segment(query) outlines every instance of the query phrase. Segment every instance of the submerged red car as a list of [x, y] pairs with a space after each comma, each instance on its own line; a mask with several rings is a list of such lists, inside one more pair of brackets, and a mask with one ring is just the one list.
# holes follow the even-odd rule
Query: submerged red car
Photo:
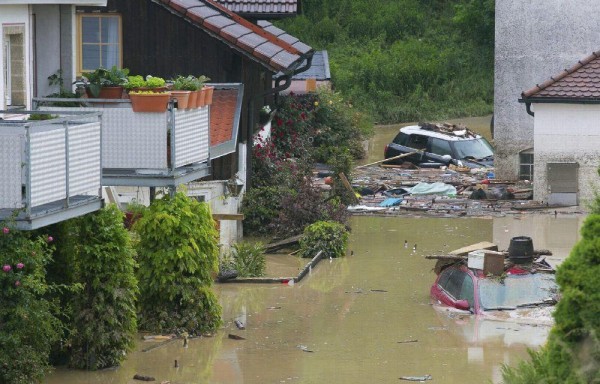
[[434, 303], [460, 310], [469, 311], [475, 314], [482, 314], [492, 311], [502, 311], [553, 305], [557, 303], [558, 291], [554, 273], [548, 272], [534, 272], [516, 265], [505, 271], [502, 276], [485, 276], [481, 270], [468, 268], [464, 263], [458, 263], [445, 268], [439, 274], [430, 291], [431, 297]]

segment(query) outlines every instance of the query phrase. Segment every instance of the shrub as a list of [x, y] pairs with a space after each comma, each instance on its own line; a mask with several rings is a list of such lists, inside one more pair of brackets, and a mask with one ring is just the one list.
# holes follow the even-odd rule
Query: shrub
[[264, 253], [264, 247], [262, 243], [258, 242], [259, 243], [238, 243], [233, 245], [233, 249], [224, 259], [221, 269], [233, 269], [237, 271], [239, 277], [259, 277], [264, 275], [266, 267], [266, 259]]
[[135, 269], [134, 253], [129, 235], [123, 224], [123, 213], [114, 205], [110, 205], [100, 211], [74, 219], [72, 237], [77, 242], [73, 249], [76, 262], [74, 281], [83, 285], [84, 290], [71, 298], [72, 316], [71, 334], [69, 338], [70, 350], [70, 366], [78, 368], [94, 370], [119, 365], [133, 346], [137, 330], [136, 309], [135, 303], [138, 291]]
[[45, 279], [45, 267], [51, 256], [51, 237], [39, 236], [16, 230], [8, 224], [0, 222], [0, 383], [22, 384], [39, 383], [50, 368], [48, 362], [51, 347], [60, 337], [61, 324], [56, 316], [57, 310], [56, 306], [46, 298], [50, 288]]
[[221, 323], [221, 309], [210, 287], [218, 267], [218, 234], [208, 204], [198, 202], [187, 197], [182, 191], [171, 197], [167, 196], [153, 203], [134, 227], [139, 236], [138, 253], [140, 290], [139, 311], [140, 328], [154, 332], [187, 332], [192, 335], [196, 335], [215, 330]]
[[245, 194], [242, 206], [242, 211], [244, 215], [244, 230], [249, 234], [266, 234], [271, 231], [271, 224], [273, 219], [276, 218], [281, 208], [281, 200], [284, 193], [283, 189], [276, 187], [257, 187], [250, 190]]
[[313, 185], [311, 179], [305, 179], [301, 183], [292, 193], [283, 197], [281, 204], [281, 210], [278, 217], [273, 222], [273, 227], [277, 234], [284, 236], [290, 236], [302, 233], [305, 227], [317, 221], [323, 221], [327, 220], [334, 221], [345, 224], [349, 216], [345, 205], [342, 204], [339, 198], [327, 198], [322, 191]]
[[304, 231], [303, 235], [300, 240], [300, 256], [307, 258], [312, 258], [321, 250], [323, 258], [329, 257], [334, 258], [344, 256], [346, 251], [349, 234], [345, 226], [339, 223], [330, 221], [318, 221], [308, 226]]

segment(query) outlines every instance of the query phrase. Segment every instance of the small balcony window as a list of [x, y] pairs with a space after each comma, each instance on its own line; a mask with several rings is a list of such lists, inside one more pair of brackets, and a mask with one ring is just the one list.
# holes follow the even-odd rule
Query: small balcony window
[[100, 67], [109, 68], [113, 66], [122, 67], [122, 44], [121, 19], [120, 15], [92, 14], [82, 14], [78, 16], [78, 74], [92, 71]]

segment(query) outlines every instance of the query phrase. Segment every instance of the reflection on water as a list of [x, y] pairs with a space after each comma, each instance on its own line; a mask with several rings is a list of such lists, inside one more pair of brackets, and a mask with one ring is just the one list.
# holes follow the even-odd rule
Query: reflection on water
[[[137, 383], [131, 378], [137, 373], [176, 383], [371, 383], [396, 382], [400, 376], [418, 376], [430, 374], [437, 383], [477, 383], [500, 380], [500, 364], [513, 363], [526, 355], [526, 346], [538, 347], [545, 336], [538, 329], [524, 330], [502, 323], [485, 323], [471, 317], [450, 319], [429, 305], [429, 288], [434, 279], [433, 262], [425, 259], [424, 255], [437, 254], [480, 241], [499, 241], [501, 249], [507, 247], [510, 236], [532, 235], [536, 249], [551, 249], [557, 258], [563, 257], [577, 240], [581, 218], [525, 215], [517, 219], [510, 217], [493, 219], [424, 219], [389, 217], [353, 217], [349, 250], [354, 254], [341, 259], [321, 262], [304, 281], [292, 286], [282, 284], [266, 285], [231, 284], [217, 285], [216, 290], [222, 304], [225, 326], [213, 337], [191, 340], [187, 349], [178, 341], [145, 353], [140, 351], [152, 344], [138, 342], [138, 352], [132, 353], [121, 368], [99, 372], [59, 370], [47, 378], [46, 383], [76, 384]], [[245, 330], [237, 329], [233, 320], [239, 320], [247, 326]], [[243, 336], [247, 340], [234, 340], [227, 337], [229, 333]], [[288, 268], [298, 268], [295, 259]], [[411, 245], [404, 248], [405, 239]], [[412, 343], [397, 343], [417, 339]]]

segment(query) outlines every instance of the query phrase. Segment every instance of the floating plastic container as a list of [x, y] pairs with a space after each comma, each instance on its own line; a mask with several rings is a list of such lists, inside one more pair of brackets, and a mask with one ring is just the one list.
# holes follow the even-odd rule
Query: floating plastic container
[[483, 270], [484, 266], [485, 250], [476, 250], [468, 253], [468, 268], [477, 269]]

